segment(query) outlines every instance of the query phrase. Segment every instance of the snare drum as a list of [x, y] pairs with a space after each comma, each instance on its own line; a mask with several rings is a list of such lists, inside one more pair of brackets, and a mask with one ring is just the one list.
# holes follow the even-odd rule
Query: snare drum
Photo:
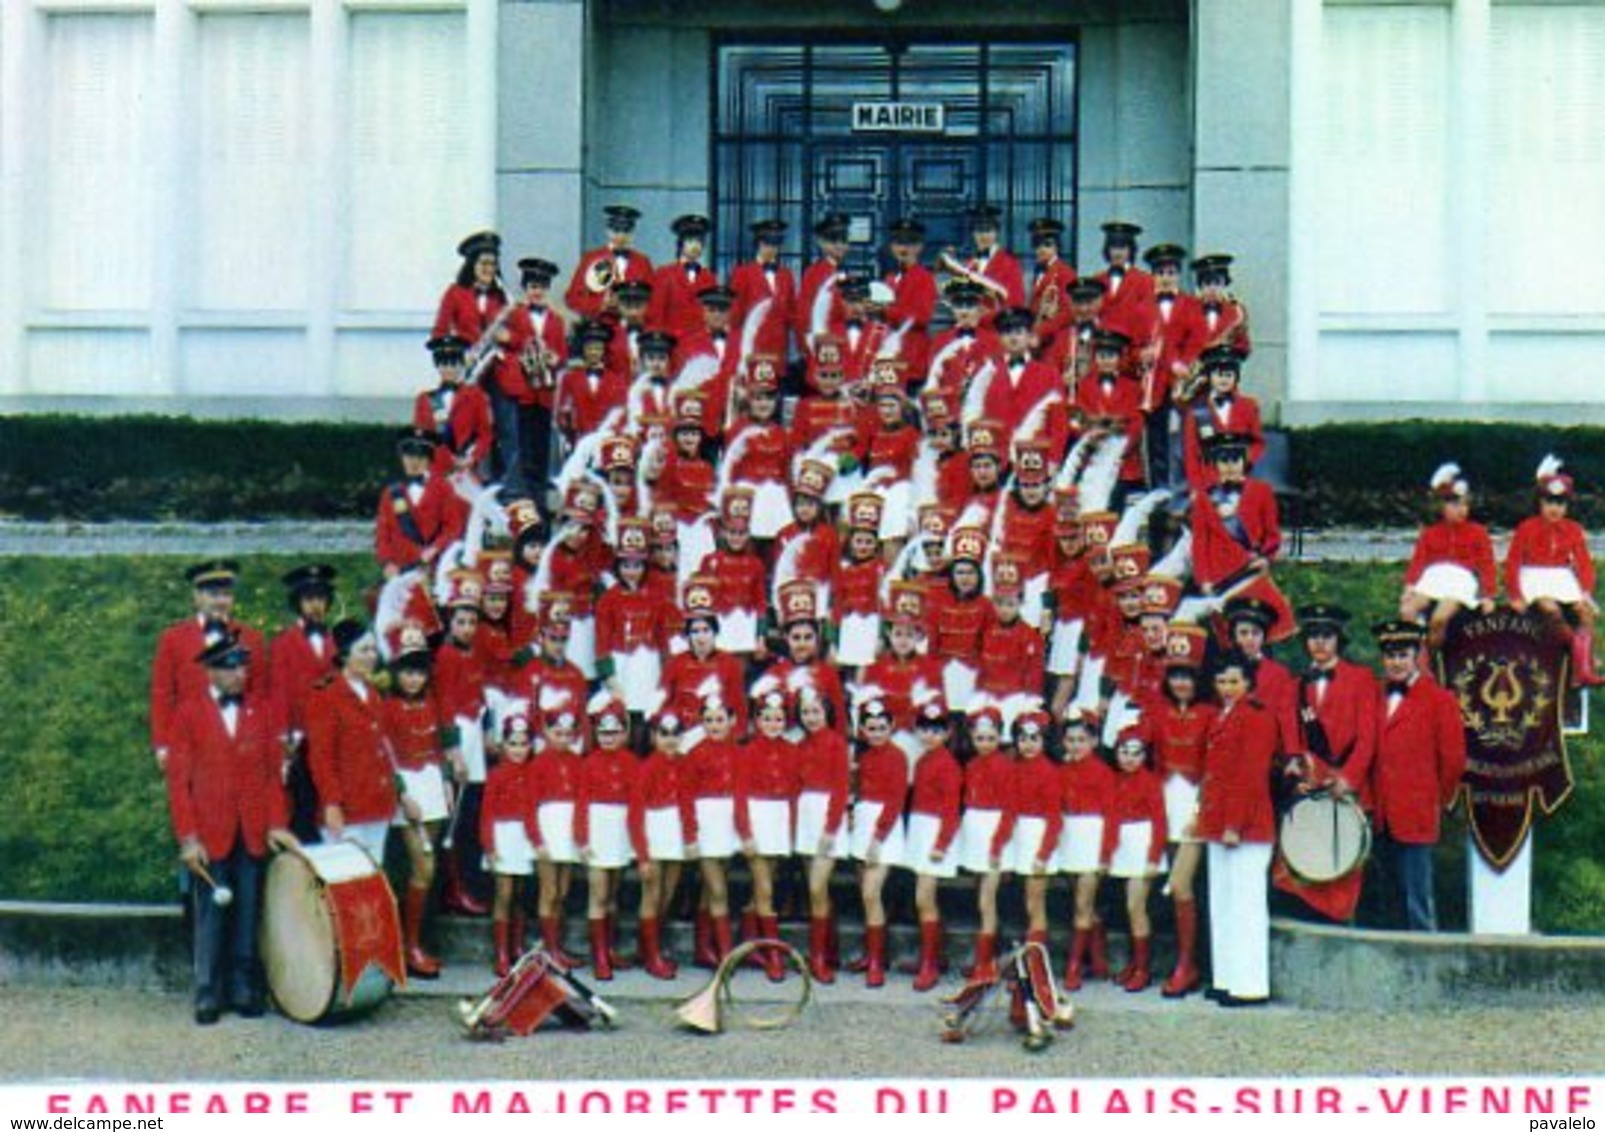
[[351, 842], [308, 846], [280, 854], [268, 866], [264, 897], [260, 947], [269, 989], [280, 1010], [293, 1020], [308, 1023], [339, 1020], [366, 1012], [381, 1003], [396, 985], [405, 985], [401, 932], [395, 898], [384, 875], [365, 851]]
[[1365, 814], [1353, 799], [1337, 797], [1328, 793], [1316, 793], [1297, 799], [1281, 818], [1278, 831], [1278, 845], [1289, 870], [1306, 883], [1325, 883], [1348, 876], [1363, 865], [1370, 850], [1371, 830]]

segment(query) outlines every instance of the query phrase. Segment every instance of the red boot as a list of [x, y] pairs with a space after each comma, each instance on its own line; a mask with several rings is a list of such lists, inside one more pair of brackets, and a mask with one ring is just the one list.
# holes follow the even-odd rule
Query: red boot
[[499, 977], [507, 975], [512, 965], [512, 958], [510, 952], [510, 924], [505, 920], [493, 920], [494, 968], [495, 974]]
[[729, 915], [711, 917], [714, 951], [718, 962], [722, 962], [730, 953], [732, 949], [732, 923]]
[[589, 936], [591, 948], [591, 966], [593, 977], [600, 981], [612, 981], [613, 971], [606, 918], [591, 918], [589, 922]]
[[975, 938], [975, 951], [973, 964], [967, 977], [976, 982], [993, 982], [999, 977], [996, 962], [996, 936], [989, 933], [978, 933]]
[[540, 922], [542, 943], [549, 954], [565, 967], [572, 968], [582, 965], [578, 959], [563, 948], [563, 929], [561, 916], [542, 916]]
[[712, 969], [717, 967], [719, 958], [714, 949], [711, 916], [706, 910], [698, 909], [694, 919], [694, 941], [693, 964], [699, 968]]
[[[765, 949], [762, 955], [761, 965], [769, 981], [777, 983], [784, 980], [786, 971], [785, 963], [779, 951], [772, 949]], [[781, 940], [778, 916], [757, 917], [759, 937], [772, 940]]]
[[1573, 631], [1571, 640], [1572, 684], [1577, 687], [1594, 687], [1605, 683], [1605, 679], [1596, 672], [1594, 662], [1594, 645], [1592, 633], [1582, 628]]
[[1073, 932], [1069, 955], [1062, 984], [1066, 991], [1080, 990], [1083, 984], [1082, 974], [1091, 934], [1089, 929], [1076, 928]]
[[515, 961], [524, 954], [528, 947], [526, 935], [527, 925], [527, 918], [523, 912], [516, 911], [511, 914], [509, 922], [509, 946], [513, 957]]
[[1198, 910], [1196, 900], [1177, 900], [1174, 905], [1177, 936], [1177, 964], [1172, 974], [1162, 987], [1162, 994], [1168, 998], [1181, 998], [1197, 990], [1201, 984], [1201, 977], [1196, 965], [1195, 957], [1198, 932]]
[[638, 921], [639, 947], [642, 966], [645, 972], [654, 978], [662, 980], [671, 980], [677, 976], [677, 967], [672, 960], [665, 957], [662, 952], [659, 920], [652, 918], [642, 918]]
[[886, 978], [886, 926], [865, 926], [865, 986], [871, 988], [879, 988], [884, 986]]
[[1133, 937], [1132, 946], [1133, 956], [1130, 972], [1125, 980], [1121, 984], [1127, 992], [1136, 993], [1146, 990], [1151, 983], [1150, 959], [1151, 953], [1151, 938], [1145, 937]]
[[421, 941], [422, 923], [428, 898], [428, 889], [408, 886], [404, 897], [403, 922], [405, 945], [405, 960], [408, 974], [425, 979], [438, 978], [441, 968], [439, 959], [425, 951]]
[[1107, 928], [1104, 922], [1098, 920], [1090, 931], [1087, 973], [1089, 977], [1096, 979], [1107, 979], [1109, 975], [1107, 955]]
[[442, 850], [441, 860], [444, 876], [444, 883], [441, 903], [444, 911], [455, 914], [479, 917], [487, 915], [490, 910], [486, 903], [475, 898], [469, 890], [462, 878], [461, 865], [454, 849]]
[[925, 992], [936, 986], [940, 980], [939, 957], [942, 944], [942, 926], [940, 921], [920, 921], [920, 942], [919, 965], [913, 984], [913, 989], [917, 992]]
[[632, 969], [635, 963], [634, 959], [619, 950], [617, 946], [618, 932], [618, 921], [615, 915], [609, 914], [606, 918], [607, 933], [606, 937], [609, 959], [614, 970], [625, 971]]
[[823, 985], [832, 985], [835, 981], [835, 965], [831, 952], [832, 921], [827, 917], [813, 917], [810, 919], [808, 964], [810, 973], [815, 981]]

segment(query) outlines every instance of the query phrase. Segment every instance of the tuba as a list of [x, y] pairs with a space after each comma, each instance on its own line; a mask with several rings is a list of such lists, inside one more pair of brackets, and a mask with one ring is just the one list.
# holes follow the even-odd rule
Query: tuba
[[584, 277], [584, 284], [588, 293], [600, 295], [610, 291], [615, 281], [615, 267], [613, 257], [611, 253], [593, 261], [586, 270]]
[[744, 1019], [747, 1028], [758, 1030], [780, 1029], [790, 1025], [802, 1015], [812, 997], [812, 980], [805, 959], [793, 946], [779, 939], [754, 939], [740, 944], [724, 958], [705, 987], [677, 1007], [676, 1016], [684, 1028], [707, 1033], [722, 1033], [726, 1027], [726, 1015], [735, 1008], [735, 997], [731, 986], [733, 974], [747, 958], [766, 951], [776, 951], [801, 977], [801, 990], [798, 999], [782, 1010]]

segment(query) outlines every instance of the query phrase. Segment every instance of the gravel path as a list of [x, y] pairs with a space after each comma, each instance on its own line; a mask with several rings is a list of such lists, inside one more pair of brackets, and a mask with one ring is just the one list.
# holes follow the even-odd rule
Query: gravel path
[[614, 1033], [552, 1033], [498, 1045], [469, 1046], [460, 1035], [449, 998], [408, 996], [386, 1003], [375, 1015], [339, 1026], [307, 1028], [274, 1016], [255, 1022], [229, 1017], [199, 1040], [186, 995], [113, 990], [0, 988], [0, 1007], [8, 1040], [0, 1045], [0, 1080], [508, 1080], [841, 1077], [1082, 1077], [1466, 1075], [1598, 1075], [1605, 1070], [1605, 1005], [1513, 1009], [1483, 1008], [1401, 1014], [1321, 1012], [1275, 1006], [1255, 1011], [1223, 1011], [1196, 998], [1177, 1004], [1100, 987], [1080, 994], [1078, 1027], [1041, 1056], [1027, 1055], [998, 1019], [990, 1031], [957, 1048], [937, 1041], [937, 1005], [908, 992], [882, 1003], [823, 1001], [792, 1030], [713, 1038], [675, 1031], [669, 1002], [619, 998], [623, 1027]]

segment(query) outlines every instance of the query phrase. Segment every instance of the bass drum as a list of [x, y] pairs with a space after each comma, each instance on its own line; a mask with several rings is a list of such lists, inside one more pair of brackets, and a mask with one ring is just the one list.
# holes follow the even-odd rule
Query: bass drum
[[1353, 799], [1320, 792], [1299, 798], [1282, 814], [1278, 831], [1278, 844], [1285, 863], [1294, 875], [1307, 883], [1331, 882], [1347, 876], [1363, 866], [1371, 847], [1371, 829], [1363, 811]]
[[382, 1003], [395, 986], [405, 984], [401, 933], [395, 898], [384, 875], [365, 851], [351, 842], [308, 846], [276, 856], [267, 870], [260, 944], [268, 988], [280, 1010], [290, 1019], [310, 1024], [358, 1016]]

